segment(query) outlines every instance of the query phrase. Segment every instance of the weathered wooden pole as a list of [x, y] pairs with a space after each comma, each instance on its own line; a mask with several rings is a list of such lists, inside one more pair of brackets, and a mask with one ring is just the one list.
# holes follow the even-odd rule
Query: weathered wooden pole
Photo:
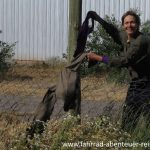
[[72, 60], [74, 51], [75, 51], [76, 44], [78, 32], [81, 24], [82, 12], [82, 0], [69, 0], [69, 28], [68, 43], [68, 61], [70, 62]]

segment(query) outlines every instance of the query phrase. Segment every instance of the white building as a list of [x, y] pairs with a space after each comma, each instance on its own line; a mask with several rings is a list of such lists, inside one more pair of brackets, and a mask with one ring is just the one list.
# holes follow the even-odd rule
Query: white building
[[[69, 0], [0, 0], [0, 29], [2, 32], [0, 35], [0, 40], [6, 42], [13, 43], [17, 41], [18, 42], [15, 49], [15, 59], [24, 60], [45, 60], [57, 56], [62, 57], [62, 53], [67, 53], [68, 29]], [[141, 13], [141, 17], [142, 23], [150, 19], [150, 0], [82, 0], [83, 5], [82, 6], [82, 19], [84, 20], [86, 13], [90, 10], [95, 10], [102, 18], [106, 15], [114, 15], [117, 20], [120, 20], [123, 13], [131, 8], [138, 9]]]

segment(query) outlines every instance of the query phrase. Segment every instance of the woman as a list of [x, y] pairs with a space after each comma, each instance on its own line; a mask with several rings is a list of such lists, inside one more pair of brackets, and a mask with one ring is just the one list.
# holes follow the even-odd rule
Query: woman
[[150, 107], [149, 102], [150, 104], [150, 38], [139, 31], [140, 25], [140, 19], [138, 15], [133, 11], [127, 11], [122, 17], [122, 25], [123, 29], [122, 31], [118, 31], [114, 26], [108, 23], [101, 18], [94, 12], [93, 13], [95, 20], [97, 20], [110, 35], [114, 40], [116, 42], [122, 46], [121, 50], [120, 51], [120, 55], [116, 57], [101, 56], [91, 52], [87, 54], [88, 59], [91, 61], [97, 61], [106, 63], [110, 66], [121, 67], [126, 67], [128, 70], [132, 80], [131, 81], [127, 94], [124, 107], [123, 109], [122, 122], [122, 128], [127, 131], [132, 131], [136, 126], [139, 120], [139, 118], [141, 114], [148, 115], [149, 113]]

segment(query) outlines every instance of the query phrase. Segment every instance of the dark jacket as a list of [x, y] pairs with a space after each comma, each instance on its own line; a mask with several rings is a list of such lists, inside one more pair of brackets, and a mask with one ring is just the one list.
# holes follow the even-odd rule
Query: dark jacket
[[51, 85], [45, 95], [42, 101], [37, 108], [35, 113], [34, 120], [46, 121], [49, 120], [54, 108], [56, 101], [64, 101], [64, 111], [69, 111], [67, 110], [72, 109], [74, 110], [76, 114], [80, 114], [81, 93], [80, 84], [80, 75], [79, 73], [80, 67], [83, 61], [86, 56], [86, 53], [82, 53], [72, 60], [71, 64], [65, 67], [60, 73], [59, 78], [55, 85]]
[[76, 48], [74, 54], [74, 58], [70, 64], [71, 65], [66, 66], [63, 71], [60, 72], [59, 78], [56, 84], [51, 86], [50, 86], [43, 99], [36, 110], [35, 115], [33, 120], [47, 121], [50, 117], [53, 111], [55, 103], [60, 100], [64, 101], [64, 111], [69, 111], [67, 110], [72, 109], [74, 110], [76, 114], [80, 114], [81, 108], [80, 103], [81, 105], [81, 98], [80, 79], [80, 67], [83, 61], [87, 54], [84, 51], [87, 38], [88, 35], [93, 31], [94, 25], [94, 21], [92, 18], [92, 27], [89, 27], [89, 20], [92, 16], [91, 17], [91, 12], [88, 12], [88, 13], [85, 20], [82, 25], [78, 35]]
[[150, 76], [150, 38], [147, 36], [146, 36], [140, 32], [136, 32], [138, 33], [132, 38], [130, 42], [127, 42], [127, 36], [125, 32], [123, 31], [119, 33], [120, 37], [120, 40], [122, 44], [122, 48], [118, 57], [114, 57], [110, 58], [110, 66], [127, 67], [129, 71], [130, 75], [132, 79], [137, 78], [149, 78]]

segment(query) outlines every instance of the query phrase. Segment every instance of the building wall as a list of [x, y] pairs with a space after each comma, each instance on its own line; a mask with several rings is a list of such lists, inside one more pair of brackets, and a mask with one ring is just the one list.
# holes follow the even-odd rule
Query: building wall
[[[0, 35], [0, 40], [11, 43], [17, 42], [15, 49], [15, 59], [24, 60], [44, 60], [48, 59], [52, 57], [58, 57], [56, 56], [62, 57], [62, 53], [66, 53], [67, 51], [68, 26], [69, 20], [68, 21], [69, 7], [69, 0], [0, 0], [0, 29], [2, 32]], [[89, 10], [95, 10], [102, 18], [106, 15], [115, 15], [116, 19], [120, 20], [123, 13], [130, 8], [134, 8], [138, 9], [141, 13], [141, 19], [143, 23], [147, 20], [150, 20], [150, 0], [83, 0], [82, 11], [82, 17], [84, 21], [86, 14]]]
[[0, 34], [0, 40], [7, 42], [12, 43], [17, 41], [15, 52], [15, 58], [22, 60], [44, 60], [54, 56], [62, 56], [62, 53], [66, 52], [67, 43], [68, 25], [68, 0], [0, 0], [0, 30], [2, 30], [2, 34]]
[[83, 17], [84, 17], [87, 11], [90, 10], [94, 10], [102, 17], [104, 17], [106, 15], [114, 15], [117, 20], [121, 20], [121, 17], [123, 13], [130, 9], [136, 9], [140, 12], [141, 16], [141, 21], [144, 22], [147, 20], [150, 20], [150, 0], [82, 0], [83, 2]]

